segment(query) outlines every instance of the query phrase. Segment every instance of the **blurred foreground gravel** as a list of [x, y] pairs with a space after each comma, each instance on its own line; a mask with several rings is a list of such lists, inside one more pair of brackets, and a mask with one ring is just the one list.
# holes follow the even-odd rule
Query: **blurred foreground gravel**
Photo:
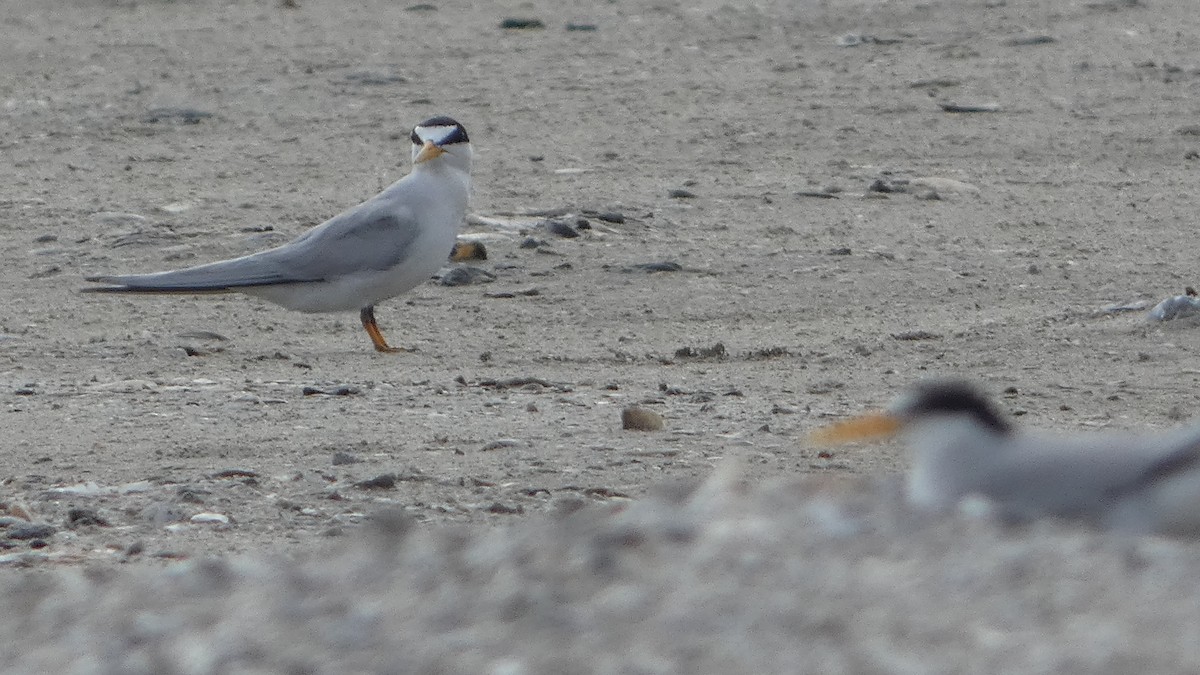
[[270, 557], [191, 560], [168, 567], [38, 568], [9, 572], [4, 591], [2, 670], [7, 673], [496, 673], [708, 673], [1191, 672], [1200, 660], [1200, 605], [1193, 590], [1200, 575], [1200, 550], [1194, 542], [1103, 533], [1064, 523], [1044, 522], [1016, 529], [959, 514], [941, 518], [914, 513], [903, 507], [895, 481], [824, 484], [814, 480], [747, 486], [728, 465], [703, 485], [661, 487], [649, 498], [618, 507], [564, 499], [553, 516], [529, 518], [509, 527], [417, 525], [403, 515], [381, 512], [357, 535], [297, 561]]

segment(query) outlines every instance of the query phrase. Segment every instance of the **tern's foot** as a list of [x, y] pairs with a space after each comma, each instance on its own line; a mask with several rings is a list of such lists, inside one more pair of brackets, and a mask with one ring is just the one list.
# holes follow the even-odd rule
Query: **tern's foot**
[[377, 352], [384, 353], [404, 353], [415, 352], [415, 349], [400, 347], [394, 347], [389, 345], [385, 342], [381, 343], [383, 344], [377, 343], [374, 345]]
[[400, 353], [407, 352], [412, 350], [390, 346], [384, 337], [376, 322], [373, 310], [373, 306], [368, 306], [360, 311], [360, 318], [363, 326], [373, 343], [375, 350], [382, 353]]

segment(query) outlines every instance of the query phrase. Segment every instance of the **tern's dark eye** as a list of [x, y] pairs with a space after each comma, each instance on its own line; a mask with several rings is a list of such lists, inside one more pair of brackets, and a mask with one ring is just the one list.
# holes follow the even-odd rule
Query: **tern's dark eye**
[[424, 145], [422, 140], [417, 133], [415, 129], [414, 129], [411, 134], [410, 138], [412, 143], [416, 145]]

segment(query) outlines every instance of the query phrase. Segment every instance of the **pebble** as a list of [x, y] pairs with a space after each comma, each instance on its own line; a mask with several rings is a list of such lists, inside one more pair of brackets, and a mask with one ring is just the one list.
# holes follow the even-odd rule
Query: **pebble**
[[209, 475], [210, 478], [217, 479], [240, 478], [256, 478], [261, 475], [258, 471], [241, 468], [230, 468], [215, 472]]
[[938, 105], [943, 111], [953, 113], [993, 113], [998, 112], [1002, 109], [999, 104], [990, 102], [986, 103], [971, 103], [943, 102]]
[[501, 449], [515, 447], [519, 445], [520, 441], [516, 439], [507, 438], [503, 438], [488, 443], [480, 449], [484, 452]]
[[678, 263], [670, 261], [655, 262], [636, 264], [624, 268], [622, 271], [627, 272], [643, 272], [647, 273], [666, 272], [675, 272], [683, 270], [683, 266]]
[[67, 513], [67, 523], [69, 527], [88, 526], [94, 526], [107, 527], [111, 524], [96, 511], [92, 509], [82, 508], [70, 508]]
[[185, 107], [156, 107], [148, 109], [141, 121], [148, 123], [156, 123], [164, 121], [171, 121], [186, 124], [196, 124], [205, 119], [213, 117], [213, 113], [195, 108]]
[[626, 430], [647, 431], [658, 431], [664, 429], [664, 419], [659, 413], [639, 406], [630, 406], [623, 409], [621, 414], [622, 428]]
[[51, 537], [55, 534], [56, 530], [53, 526], [46, 524], [28, 524], [11, 527], [5, 533], [7, 538], [17, 540], [26, 540], [45, 539]]
[[332, 458], [332, 465], [337, 466], [361, 463], [363, 460], [352, 453], [340, 452], [335, 452]]
[[449, 257], [452, 262], [460, 262], [468, 260], [488, 260], [488, 254], [487, 249], [483, 241], [461, 240], [456, 241]]
[[594, 32], [598, 30], [597, 25], [588, 23], [574, 23], [568, 22], [565, 27], [566, 30], [570, 32]]
[[674, 356], [677, 358], [725, 358], [728, 354], [724, 344], [719, 342], [710, 347], [697, 349], [690, 346], [681, 347], [675, 351]]
[[365, 490], [391, 489], [395, 488], [396, 482], [396, 478], [394, 474], [383, 474], [373, 478], [354, 483], [355, 487]]
[[184, 202], [173, 202], [156, 207], [159, 211], [170, 214], [178, 214], [189, 210], [192, 208], [191, 204]]
[[614, 224], [622, 224], [626, 222], [626, 218], [622, 213], [613, 211], [590, 211], [584, 210], [583, 214], [590, 217], [606, 222]]
[[688, 199], [697, 198], [696, 194], [688, 190], [680, 188], [675, 189], [668, 190], [668, 197], [675, 199]]
[[303, 396], [319, 395], [336, 396], [349, 396], [361, 393], [357, 388], [348, 386], [341, 386], [328, 390], [310, 386], [307, 386], [302, 389]]
[[223, 514], [208, 512], [194, 514], [189, 520], [194, 524], [219, 525], [227, 525], [232, 521], [229, 517]]
[[1012, 38], [1002, 43], [1007, 46], [1031, 46], [1055, 43], [1057, 39], [1051, 36], [1042, 34], [1026, 36]]
[[542, 227], [547, 231], [557, 236], [565, 238], [576, 238], [580, 236], [579, 232], [567, 222], [556, 219], [547, 219], [542, 223]]
[[344, 79], [347, 82], [368, 86], [378, 86], [394, 84], [401, 84], [409, 82], [407, 78], [398, 74], [362, 71], [348, 74]]
[[510, 17], [502, 20], [500, 24], [500, 28], [510, 30], [535, 29], [540, 29], [545, 27], [544, 22], [539, 19], [533, 18], [524, 18]]
[[534, 237], [527, 237], [520, 242], [519, 247], [521, 249], [535, 249], [546, 244], [545, 240], [541, 240]]
[[928, 331], [922, 330], [915, 330], [911, 331], [904, 331], [899, 333], [895, 333], [890, 336], [894, 339], [901, 341], [921, 341], [942, 339], [942, 335]]
[[183, 520], [187, 515], [177, 506], [162, 502], [155, 502], [142, 509], [139, 515], [142, 520], [149, 522], [155, 525], [162, 525]]

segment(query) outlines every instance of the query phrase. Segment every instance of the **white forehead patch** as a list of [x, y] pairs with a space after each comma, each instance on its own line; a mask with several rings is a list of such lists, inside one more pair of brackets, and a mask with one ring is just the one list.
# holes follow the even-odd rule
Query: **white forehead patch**
[[416, 136], [420, 138], [422, 142], [430, 141], [439, 146], [444, 145], [455, 133], [459, 128], [455, 126], [446, 125], [444, 126], [433, 126], [425, 127], [419, 126], [414, 129]]

